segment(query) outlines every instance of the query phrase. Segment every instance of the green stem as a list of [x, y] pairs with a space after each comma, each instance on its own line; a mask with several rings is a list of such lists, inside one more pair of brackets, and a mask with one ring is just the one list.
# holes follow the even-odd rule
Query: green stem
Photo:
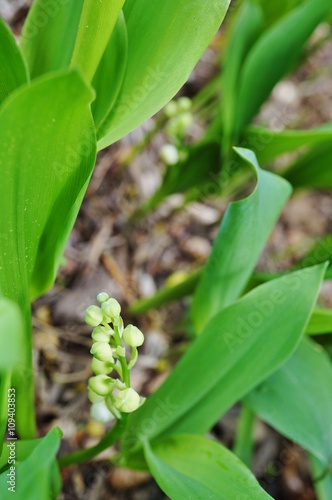
[[[125, 357], [121, 356], [118, 357], [118, 358], [120, 362], [122, 370], [122, 379], [128, 389], [130, 386], [130, 372], [128, 368], [127, 362]], [[114, 336], [117, 346], [121, 346], [121, 339], [118, 328], [115, 324], [114, 327], [114, 332], [115, 330]]]
[[105, 437], [96, 445], [92, 447], [74, 452], [68, 454], [58, 458], [58, 462], [60, 467], [65, 467], [87, 461], [93, 458], [111, 446], [120, 438], [124, 431], [126, 426], [128, 416], [124, 414], [121, 420], [117, 420], [115, 424]]
[[253, 433], [255, 421], [255, 416], [254, 412], [250, 409], [244, 405], [243, 405], [241, 410], [235, 442], [234, 448], [234, 452], [249, 468], [252, 460], [253, 450]]

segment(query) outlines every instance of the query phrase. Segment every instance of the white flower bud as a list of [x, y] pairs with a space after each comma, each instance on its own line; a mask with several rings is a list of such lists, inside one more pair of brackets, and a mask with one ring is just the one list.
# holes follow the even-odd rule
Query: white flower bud
[[123, 334], [123, 339], [125, 343], [129, 346], [134, 347], [138, 347], [142, 345], [144, 341], [144, 337], [143, 333], [135, 326], [130, 324], [124, 329]]
[[179, 162], [179, 153], [177, 149], [174, 145], [170, 144], [164, 144], [159, 151], [159, 155], [162, 161], [167, 165], [173, 165]]
[[184, 131], [191, 125], [193, 121], [193, 117], [191, 113], [185, 112], [178, 117], [178, 124], [183, 130]]
[[115, 418], [112, 414], [107, 407], [105, 403], [105, 402], [104, 398], [102, 401], [92, 404], [90, 412], [92, 418], [97, 421], [103, 423], [107, 423], [111, 421]]
[[92, 346], [90, 353], [100, 361], [104, 362], [108, 362], [112, 363], [114, 361], [113, 358], [112, 348], [111, 347], [108, 343], [104, 342], [94, 342]]
[[119, 316], [121, 312], [121, 307], [117, 300], [113, 298], [109, 298], [106, 302], [103, 302], [101, 306], [102, 310], [105, 315], [113, 320], [115, 318], [119, 317]]
[[93, 357], [91, 365], [92, 372], [96, 375], [103, 374], [107, 375], [111, 373], [113, 369], [113, 365], [109, 362], [104, 362], [100, 361], [95, 357]]
[[90, 389], [96, 394], [100, 396], [105, 397], [111, 393], [114, 387], [114, 383], [113, 379], [112, 379], [106, 375], [101, 374], [90, 378], [88, 384]]
[[94, 341], [97, 342], [104, 342], [108, 343], [110, 340], [111, 336], [114, 332], [113, 329], [109, 328], [108, 329], [102, 326], [97, 326], [99, 327], [94, 328], [91, 335]]
[[97, 326], [103, 321], [103, 312], [98, 306], [92, 305], [86, 309], [85, 318], [85, 322], [90, 326], [96, 327]]
[[96, 403], [100, 402], [104, 400], [104, 397], [97, 394], [89, 387], [88, 388], [88, 397], [90, 402], [92, 403]]
[[192, 102], [190, 98], [184, 96], [178, 99], [178, 106], [180, 111], [185, 112], [189, 111], [192, 107]]
[[140, 396], [136, 391], [131, 388], [128, 388], [124, 390], [119, 392], [116, 397], [114, 404], [117, 409], [122, 412], [126, 413], [130, 413], [136, 410], [140, 405]]
[[97, 301], [100, 303], [106, 302], [109, 298], [109, 296], [106, 292], [102, 292], [97, 295]]
[[178, 106], [176, 102], [177, 101], [172, 100], [165, 106], [164, 111], [165, 115], [169, 118], [172, 117], [176, 115], [178, 111]]

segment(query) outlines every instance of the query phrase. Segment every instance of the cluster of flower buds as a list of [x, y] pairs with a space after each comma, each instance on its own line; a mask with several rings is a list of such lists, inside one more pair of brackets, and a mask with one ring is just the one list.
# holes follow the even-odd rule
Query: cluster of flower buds
[[186, 97], [182, 97], [175, 101], [170, 101], [166, 106], [164, 111], [166, 115], [169, 119], [166, 130], [169, 136], [173, 138], [183, 138], [193, 121], [193, 116], [191, 112], [192, 102], [190, 98]]
[[[92, 404], [91, 413], [94, 418], [105, 422], [114, 418], [121, 419], [121, 413], [131, 413], [143, 404], [144, 400], [135, 390], [130, 387], [130, 371], [135, 364], [138, 356], [137, 348], [144, 343], [144, 335], [136, 326], [129, 324], [125, 328], [121, 316], [121, 306], [114, 298], [110, 298], [107, 293], [103, 292], [96, 297], [101, 306], [91, 305], [86, 310], [85, 321], [89, 326], [94, 327], [92, 334], [93, 345], [90, 352], [93, 356], [91, 368], [95, 375], [89, 379], [88, 388], [89, 398]], [[131, 354], [128, 362], [127, 357], [127, 347], [131, 348]], [[111, 373], [117, 373], [116, 377], [111, 377]]]
[[181, 160], [184, 160], [186, 156], [184, 150], [182, 150], [183, 141], [193, 120], [193, 116], [191, 112], [192, 102], [188, 97], [180, 97], [177, 101], [173, 100], [168, 103], [164, 108], [164, 112], [168, 120], [166, 131], [169, 138], [170, 142], [161, 147], [159, 154], [161, 160], [167, 165], [173, 165], [177, 163]]

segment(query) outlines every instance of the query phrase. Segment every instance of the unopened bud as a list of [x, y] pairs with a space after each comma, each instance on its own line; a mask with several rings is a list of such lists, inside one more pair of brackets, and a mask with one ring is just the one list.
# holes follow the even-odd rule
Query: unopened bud
[[106, 292], [102, 292], [97, 295], [97, 301], [100, 303], [106, 302], [109, 298], [109, 296]]
[[92, 346], [90, 353], [100, 361], [104, 362], [108, 362], [112, 363], [113, 361], [113, 355], [111, 346], [108, 343], [104, 342], [94, 342]]
[[96, 394], [100, 396], [105, 397], [111, 393], [114, 387], [114, 383], [113, 379], [112, 379], [106, 375], [101, 374], [90, 378], [88, 384], [89, 384], [89, 388]]
[[177, 103], [173, 100], [172, 100], [165, 106], [164, 111], [166, 116], [170, 118], [176, 115], [178, 111], [178, 107]]
[[128, 388], [124, 390], [119, 392], [116, 397], [114, 404], [117, 409], [122, 412], [126, 413], [130, 413], [136, 410], [140, 405], [140, 396], [136, 391], [131, 388]]
[[104, 398], [102, 401], [92, 404], [90, 412], [92, 418], [97, 421], [103, 423], [107, 423], [111, 421], [115, 418], [106, 406]]
[[104, 302], [102, 303], [101, 307], [104, 314], [108, 317], [112, 319], [116, 318], [120, 315], [121, 311], [121, 307], [117, 300], [113, 298], [111, 298]]
[[86, 309], [85, 318], [85, 322], [90, 326], [95, 327], [99, 325], [103, 320], [103, 312], [98, 306], [92, 305]]
[[92, 403], [96, 403], [100, 402], [104, 400], [104, 397], [97, 394], [89, 387], [88, 388], [88, 397], [90, 402]]
[[173, 165], [179, 162], [179, 153], [177, 149], [174, 145], [170, 144], [164, 144], [166, 145], [162, 146], [159, 152], [159, 155], [162, 161], [167, 165]]
[[187, 112], [185, 112], [179, 116], [177, 120], [180, 127], [182, 127], [183, 131], [184, 131], [191, 125], [193, 121], [193, 117], [191, 113]]
[[107, 375], [111, 373], [113, 369], [114, 368], [112, 363], [99, 361], [96, 357], [93, 357], [91, 365], [92, 372], [96, 375], [103, 374]]
[[130, 324], [124, 329], [123, 334], [123, 339], [125, 343], [129, 346], [134, 347], [138, 347], [142, 345], [144, 341], [144, 337], [143, 333], [135, 326]]
[[115, 332], [110, 328], [106, 328], [102, 326], [95, 327], [91, 335], [94, 341], [97, 342], [104, 342], [108, 343], [110, 341], [111, 335]]
[[184, 112], [189, 111], [192, 107], [192, 102], [190, 98], [184, 96], [178, 99], [178, 106], [180, 110], [180, 111]]

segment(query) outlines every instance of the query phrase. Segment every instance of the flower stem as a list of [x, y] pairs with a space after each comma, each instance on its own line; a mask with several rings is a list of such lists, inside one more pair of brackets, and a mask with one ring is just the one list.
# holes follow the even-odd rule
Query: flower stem
[[234, 448], [234, 452], [249, 468], [252, 460], [253, 448], [253, 432], [255, 421], [255, 416], [254, 412], [250, 409], [244, 405], [243, 405], [241, 410], [235, 442]]
[[[122, 373], [122, 379], [128, 389], [130, 386], [130, 372], [128, 368], [127, 362], [125, 357], [121, 356], [119, 356], [119, 360], [121, 365]], [[114, 334], [114, 338], [116, 342], [116, 345], [121, 346], [121, 339], [118, 327], [114, 324], [114, 329], [115, 333]]]
[[92, 447], [86, 449], [73, 452], [62, 456], [58, 458], [58, 462], [60, 467], [65, 467], [87, 461], [91, 459], [99, 454], [111, 446], [120, 438], [124, 431], [127, 423], [128, 416], [124, 414], [121, 420], [117, 420], [113, 427], [109, 431], [104, 438], [102, 438], [98, 444]]

